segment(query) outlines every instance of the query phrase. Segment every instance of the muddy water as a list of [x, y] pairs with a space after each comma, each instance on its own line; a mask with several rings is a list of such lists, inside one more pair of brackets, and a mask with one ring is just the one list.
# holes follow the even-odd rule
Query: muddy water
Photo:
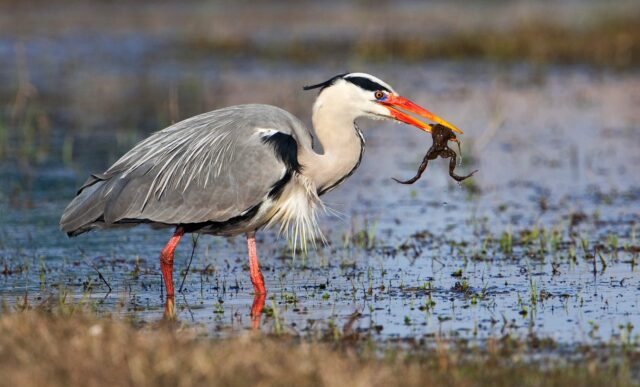
[[[285, 241], [270, 230], [258, 234], [261, 263], [269, 291], [260, 329], [312, 336], [361, 332], [378, 340], [444, 337], [478, 338], [533, 334], [568, 343], [635, 340], [640, 328], [640, 274], [637, 267], [640, 212], [640, 111], [640, 77], [636, 74], [610, 74], [575, 68], [558, 68], [541, 72], [517, 66], [505, 69], [487, 65], [439, 63], [426, 66], [376, 67], [366, 69], [390, 82], [399, 91], [464, 129], [462, 172], [480, 169], [469, 184], [458, 185], [447, 176], [447, 160], [432, 161], [422, 179], [412, 186], [399, 185], [390, 178], [411, 176], [432, 140], [413, 128], [382, 122], [360, 122], [367, 140], [365, 157], [358, 172], [323, 199], [339, 216], [327, 214], [320, 224], [330, 243], [306, 255], [292, 255]], [[2, 196], [0, 202], [0, 295], [10, 304], [53, 302], [61, 294], [95, 303], [99, 311], [114, 311], [149, 323], [162, 318], [164, 307], [157, 254], [172, 232], [141, 227], [122, 231], [96, 232], [69, 239], [56, 229], [60, 213], [88, 172], [105, 168], [141, 134], [122, 139], [117, 132], [74, 133], [76, 144], [71, 165], [51, 156], [49, 161], [26, 165], [9, 160], [2, 163]], [[251, 327], [249, 313], [253, 299], [243, 238], [227, 239], [205, 236], [199, 239], [191, 268], [176, 302], [179, 320], [200, 326], [212, 335], [236, 334]], [[301, 93], [301, 102], [231, 89], [232, 102], [272, 102], [300, 113], [313, 99], [297, 90], [301, 83], [321, 80], [326, 74], [319, 69], [289, 68], [275, 72], [291, 90], [283, 94]], [[220, 70], [226, 80], [238, 79], [241, 84], [268, 84], [268, 71], [258, 64], [245, 68]], [[184, 238], [175, 255], [178, 288], [191, 253], [191, 238]], [[62, 127], [54, 129], [51, 154], [60, 154], [68, 132]], [[505, 233], [511, 235], [512, 246], [508, 248]]]

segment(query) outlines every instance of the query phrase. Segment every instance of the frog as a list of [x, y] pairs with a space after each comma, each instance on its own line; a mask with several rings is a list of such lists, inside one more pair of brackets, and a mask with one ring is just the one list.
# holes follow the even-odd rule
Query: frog
[[450, 159], [449, 164], [449, 175], [455, 180], [460, 182], [474, 175], [478, 171], [476, 170], [467, 175], [462, 176], [458, 175], [454, 172], [456, 166], [457, 154], [448, 145], [449, 141], [457, 142], [460, 147], [460, 142], [453, 131], [449, 128], [440, 124], [431, 125], [431, 132], [433, 143], [425, 155], [416, 175], [412, 178], [405, 181], [393, 178], [396, 182], [403, 184], [412, 184], [419, 180], [427, 167], [429, 161], [437, 159], [438, 157]]

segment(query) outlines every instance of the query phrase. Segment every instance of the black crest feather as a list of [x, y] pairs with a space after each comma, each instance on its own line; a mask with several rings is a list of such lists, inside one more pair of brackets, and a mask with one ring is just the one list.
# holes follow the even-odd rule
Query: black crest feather
[[335, 81], [342, 78], [349, 73], [343, 73], [338, 75], [337, 75], [324, 82], [313, 85], [304, 86], [303, 89], [305, 91], [314, 89], [319, 88], [323, 89], [327, 87], [332, 85]]

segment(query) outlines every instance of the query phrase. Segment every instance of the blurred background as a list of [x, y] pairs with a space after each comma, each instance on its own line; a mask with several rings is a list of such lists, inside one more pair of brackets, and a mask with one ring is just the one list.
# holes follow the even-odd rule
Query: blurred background
[[[440, 257], [443, 290], [452, 288], [450, 272], [506, 235], [535, 228], [557, 231], [566, 240], [576, 241], [576, 234], [595, 242], [612, 235], [633, 245], [640, 209], [640, 70], [640, 1], [508, 1], [196, 1], [0, 0], [0, 267], [4, 267], [3, 296], [41, 290], [54, 283], [81, 288], [86, 281], [101, 286], [92, 268], [79, 259], [86, 256], [109, 267], [108, 280], [133, 294], [126, 302], [157, 305], [157, 253], [169, 235], [144, 228], [87, 235], [70, 241], [57, 230], [58, 217], [88, 173], [101, 172], [146, 135], [192, 115], [239, 103], [265, 103], [280, 106], [308, 123], [316, 91], [302, 92], [302, 85], [318, 83], [345, 71], [368, 72], [382, 78], [402, 94], [464, 130], [461, 173], [479, 168], [480, 172], [460, 186], [447, 177], [444, 165], [435, 162], [413, 187], [400, 186], [389, 179], [412, 177], [432, 140], [416, 129], [378, 121], [361, 123], [368, 146], [362, 166], [348, 182], [325, 197], [328, 205], [345, 215], [342, 219], [326, 216], [321, 225], [335, 245], [314, 267], [321, 272], [303, 272], [301, 281], [316, 281], [319, 275], [335, 278], [335, 270], [354, 267], [421, 283], [434, 268], [413, 266], [416, 257]], [[205, 238], [197, 256], [210, 257], [228, 283], [248, 281], [243, 270], [244, 248], [241, 242]], [[290, 269], [283, 241], [267, 244], [262, 241], [268, 282], [275, 283]], [[584, 284], [558, 284], [548, 270], [548, 289], [571, 294]], [[526, 288], [530, 282], [518, 280], [520, 262], [486, 271], [513, 272], [515, 283]], [[511, 287], [512, 298], [500, 297], [514, 317], [518, 318], [520, 298]], [[553, 318], [546, 320], [557, 333], [575, 334], [574, 323], [559, 325]], [[387, 249], [410, 256], [409, 261], [388, 261]], [[250, 304], [249, 285], [235, 302], [243, 308]], [[469, 278], [471, 285], [483, 286], [485, 271]], [[184, 242], [178, 261], [183, 267], [190, 246]], [[632, 320], [640, 325], [636, 306], [628, 305]], [[609, 318], [613, 328], [619, 317], [605, 313], [591, 318]], [[353, 242], [361, 243], [346, 253], [336, 248]], [[395, 322], [400, 332], [406, 325], [400, 312]], [[458, 316], [451, 324], [469, 324], [467, 316]], [[495, 247], [496, 256], [503, 257], [513, 252]], [[592, 266], [576, 268], [575, 276], [584, 275]], [[273, 242], [274, 232], [260, 234]], [[636, 299], [634, 284], [630, 299]]]
[[[566, 71], [595, 77], [618, 72], [635, 72], [640, 61], [640, 4], [636, 1], [382, 1], [136, 1], [5, 1], [0, 1], [0, 159], [26, 167], [96, 163], [92, 167], [101, 169], [145, 135], [191, 115], [233, 104], [257, 102], [279, 105], [308, 122], [314, 92], [302, 93], [301, 85], [318, 82], [344, 71], [366, 71], [383, 78], [404, 94], [419, 101], [455, 123], [471, 125], [464, 101], [468, 76], [491, 87], [497, 79], [522, 75], [534, 85], [544, 81], [549, 71]], [[447, 112], [439, 100], [459, 99], [458, 107]], [[484, 91], [478, 95], [485, 99], [492, 97]], [[429, 92], [431, 99], [418, 98]]]

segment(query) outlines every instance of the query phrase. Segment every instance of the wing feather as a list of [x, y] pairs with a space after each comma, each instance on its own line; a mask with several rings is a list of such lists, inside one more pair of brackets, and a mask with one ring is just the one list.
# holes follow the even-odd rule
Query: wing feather
[[[257, 128], [272, 128], [277, 132], [289, 135], [299, 144], [310, 147], [311, 135], [299, 120], [282, 109], [266, 105], [241, 105], [210, 112], [182, 121], [152, 135], [138, 144], [102, 174], [92, 175], [65, 211], [61, 220], [61, 228], [71, 234], [87, 231], [95, 227], [108, 227], [122, 221], [129, 223], [138, 221], [172, 224], [211, 222], [222, 222], [239, 215], [263, 201], [273, 186], [281, 180], [287, 172], [287, 167], [270, 146], [264, 142]], [[83, 209], [91, 209], [90, 213], [82, 213]]]

